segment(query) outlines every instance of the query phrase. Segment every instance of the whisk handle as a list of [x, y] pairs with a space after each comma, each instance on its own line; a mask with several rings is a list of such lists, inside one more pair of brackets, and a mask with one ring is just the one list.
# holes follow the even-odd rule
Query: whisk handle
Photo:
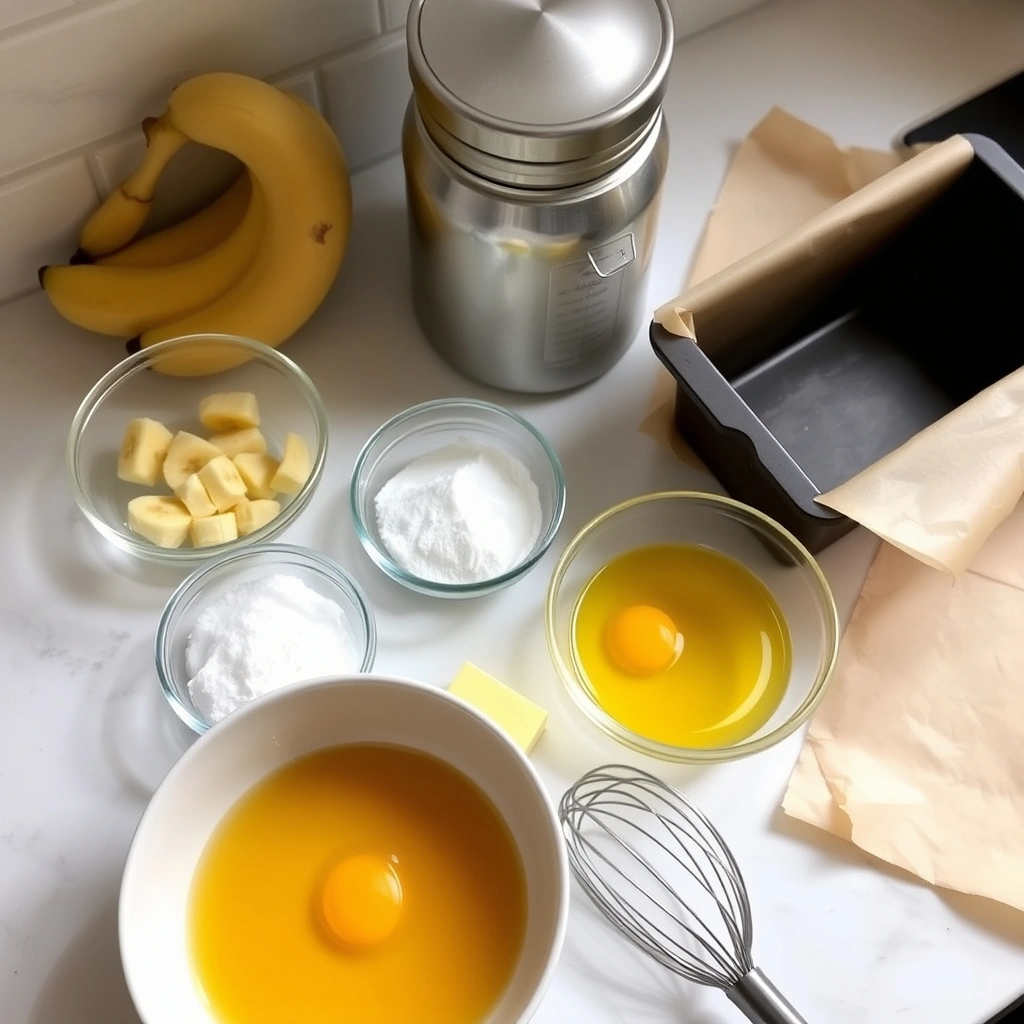
[[754, 968], [730, 989], [726, 989], [726, 995], [745, 1015], [748, 1019], [756, 1024], [808, 1024], [805, 1020], [785, 998], [759, 968]]

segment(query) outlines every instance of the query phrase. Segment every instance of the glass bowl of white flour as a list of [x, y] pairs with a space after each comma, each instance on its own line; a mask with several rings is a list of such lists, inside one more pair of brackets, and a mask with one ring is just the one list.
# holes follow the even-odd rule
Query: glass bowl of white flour
[[470, 399], [445, 399], [416, 405], [384, 423], [367, 442], [356, 460], [350, 486], [351, 509], [358, 538], [376, 565], [391, 578], [418, 593], [449, 598], [477, 597], [507, 587], [528, 573], [548, 549], [561, 522], [565, 504], [565, 483], [559, 459], [546, 438], [527, 420], [495, 404]]
[[342, 567], [315, 550], [291, 545], [270, 543], [259, 545], [212, 560], [188, 576], [168, 600], [156, 631], [155, 656], [158, 679], [173, 710], [194, 732], [203, 733], [234, 710], [272, 690], [325, 676], [340, 676], [371, 671], [376, 653], [376, 626], [371, 608], [359, 585]]

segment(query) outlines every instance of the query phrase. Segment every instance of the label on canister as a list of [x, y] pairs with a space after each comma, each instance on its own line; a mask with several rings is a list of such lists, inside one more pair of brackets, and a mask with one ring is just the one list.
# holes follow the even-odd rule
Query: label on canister
[[[546, 330], [544, 342], [544, 357], [546, 365], [555, 366], [567, 365], [593, 355], [614, 343], [624, 278], [622, 272], [600, 277], [590, 258], [553, 267], [550, 272]], [[601, 248], [612, 249], [627, 239], [632, 252], [632, 237], [628, 235]]]

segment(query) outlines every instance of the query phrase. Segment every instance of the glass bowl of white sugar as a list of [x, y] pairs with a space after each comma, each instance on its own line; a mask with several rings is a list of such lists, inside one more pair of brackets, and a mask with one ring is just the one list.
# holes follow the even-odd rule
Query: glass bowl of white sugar
[[342, 567], [315, 550], [291, 545], [270, 543], [251, 547], [208, 562], [185, 579], [168, 600], [159, 623], [155, 643], [156, 670], [162, 688], [173, 710], [194, 732], [203, 733], [234, 710], [269, 691], [320, 677], [369, 672], [376, 655], [376, 626], [371, 608], [359, 585]]
[[445, 399], [419, 404], [390, 419], [369, 438], [356, 460], [350, 486], [351, 511], [359, 539], [373, 561], [385, 574], [415, 592], [449, 598], [478, 597], [507, 587], [528, 573], [546, 552], [559, 528], [565, 505], [565, 482], [559, 459], [546, 438], [529, 421], [498, 405], [471, 399]]

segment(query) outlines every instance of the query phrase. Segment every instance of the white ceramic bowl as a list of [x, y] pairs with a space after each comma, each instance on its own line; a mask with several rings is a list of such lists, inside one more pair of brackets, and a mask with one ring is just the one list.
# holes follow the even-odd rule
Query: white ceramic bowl
[[494, 1024], [515, 1024], [531, 1019], [549, 983], [562, 943], [567, 919], [569, 883], [567, 860], [555, 809], [531, 763], [493, 724], [468, 704], [442, 690], [408, 680], [364, 675], [320, 680], [270, 693], [235, 712], [198, 740], [168, 773], [146, 809], [132, 842], [122, 880], [119, 910], [120, 947], [125, 978], [143, 1024], [217, 1024], [193, 979], [187, 948], [186, 917], [189, 890], [197, 861], [214, 828], [236, 800], [274, 769], [312, 751], [351, 742], [383, 742], [403, 746], [438, 757], [473, 780], [494, 803], [516, 841], [525, 872], [527, 893], [527, 929], [522, 952], [508, 989], [488, 1020]]

